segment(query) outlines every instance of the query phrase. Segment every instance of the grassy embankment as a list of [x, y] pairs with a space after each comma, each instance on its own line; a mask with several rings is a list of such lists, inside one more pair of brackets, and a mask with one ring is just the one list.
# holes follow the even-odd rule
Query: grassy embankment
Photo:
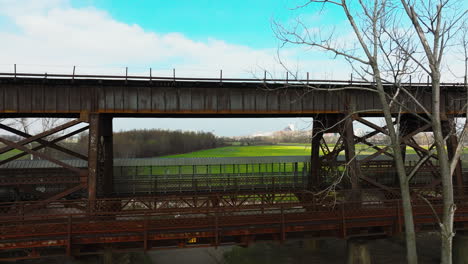
[[[281, 143], [277, 145], [242, 146], [236, 145], [204, 150], [188, 153], [165, 156], [162, 158], [181, 158], [204, 157], [242, 157], [265, 156], [293, 156], [310, 155], [310, 144], [296, 143]], [[365, 145], [356, 145], [357, 154], [368, 155], [376, 151]], [[0, 161], [13, 156], [21, 152], [21, 151], [15, 149], [0, 155]], [[407, 154], [415, 154], [414, 149], [407, 147]], [[29, 155], [21, 157], [21, 159], [27, 159]], [[329, 144], [329, 148], [332, 149], [333, 145]], [[339, 154], [344, 154], [344, 152]]]
[[[240, 146], [236, 145], [223, 147], [219, 148], [203, 150], [189, 153], [165, 156], [161, 158], [193, 158], [216, 157], [244, 157], [267, 156], [307, 156], [311, 154], [310, 144], [288, 143], [281, 143], [277, 145]], [[286, 167], [274, 164], [272, 169], [266, 165], [256, 166], [258, 165], [239, 165], [235, 168], [231, 165], [224, 166], [223, 172], [227, 173], [245, 173], [246, 171], [253, 172], [276, 172], [281, 171], [292, 172], [292, 164], [286, 164]], [[366, 145], [356, 145], [356, 151], [358, 155], [370, 155], [376, 152], [374, 149], [370, 148]], [[182, 174], [189, 174], [193, 173], [193, 168], [190, 166], [182, 166]], [[205, 166], [197, 166], [196, 170], [196, 174], [203, 174], [208, 172]], [[166, 167], [166, 174], [177, 174], [178, 172], [175, 167]], [[407, 154], [415, 154], [414, 149], [407, 147]], [[217, 167], [213, 167], [211, 173], [220, 173], [220, 171]], [[332, 150], [334, 145], [329, 144], [328, 147]], [[344, 156], [344, 150], [339, 154]], [[142, 173], [147, 173], [147, 170], [142, 170]], [[155, 172], [161, 172], [157, 168]]]
[[[192, 158], [215, 157], [244, 157], [267, 156], [305, 156], [310, 155], [310, 144], [286, 143], [282, 143], [277, 145], [244, 146], [236, 145], [198, 151], [189, 153], [165, 156], [161, 158]], [[210, 169], [206, 166], [181, 166], [180, 171], [178, 166], [156, 167], [144, 167], [134, 168], [139, 175], [149, 175], [151, 168], [153, 174], [180, 174], [233, 173], [258, 172], [292, 172], [292, 164], [274, 164], [272, 165], [268, 164], [256, 165], [252, 164], [248, 165], [240, 164], [242, 165], [226, 165], [221, 168], [218, 166], [210, 166]], [[357, 154], [366, 155], [370, 155], [376, 151], [365, 145], [356, 145], [356, 150]], [[21, 152], [19, 150], [13, 150], [0, 155], [0, 161]], [[407, 154], [415, 154], [414, 150], [408, 147]], [[332, 149], [333, 145], [329, 144], [329, 148]], [[343, 155], [344, 151], [339, 154]], [[26, 156], [22, 158], [28, 158]]]
[[[271, 145], [247, 146], [230, 146], [212, 149], [203, 150], [189, 153], [165, 156], [165, 158], [184, 158], [207, 157], [241, 157], [264, 156], [293, 156], [310, 155], [311, 153], [310, 144], [301, 144], [293, 143], [289, 144], [283, 143], [285, 144]], [[356, 145], [356, 150], [357, 154], [368, 155], [375, 153], [374, 149], [370, 148], [366, 145]], [[415, 154], [414, 149], [407, 147], [407, 154]], [[332, 149], [334, 145], [328, 144], [329, 148]], [[342, 151], [341, 155], [345, 155]]]
[[[311, 150], [309, 144], [285, 144], [271, 145], [243, 146], [235, 145], [212, 149], [202, 150], [189, 153], [165, 156], [161, 158], [194, 158], [217, 157], [244, 157], [267, 156], [309, 156]], [[209, 170], [206, 166], [197, 166], [194, 168], [191, 166], [182, 166], [180, 172], [183, 174], [204, 174], [209, 172], [213, 174], [222, 173], [234, 173], [257, 172], [293, 172], [293, 164], [288, 163], [286, 164], [253, 164], [247, 165], [243, 164], [235, 165], [224, 165], [222, 169], [218, 166], [210, 166]], [[159, 174], [164, 171], [164, 174], [179, 174], [179, 168], [177, 167], [168, 166], [163, 168], [153, 168], [153, 173]], [[362, 146], [358, 146], [359, 154], [371, 154], [375, 152], [363, 144]], [[141, 175], [148, 173], [148, 169], [141, 168], [138, 173]], [[302, 164], [300, 164], [299, 170], [302, 170]], [[331, 144], [329, 147], [334, 148]]]
[[[22, 151], [14, 149], [15, 150], [12, 150], [2, 154], [0, 154], [0, 160], [3, 160], [9, 158], [18, 154], [22, 152]], [[28, 156], [23, 156], [22, 159], [23, 159]], [[0, 145], [2, 148], [3, 146], [4, 145]]]

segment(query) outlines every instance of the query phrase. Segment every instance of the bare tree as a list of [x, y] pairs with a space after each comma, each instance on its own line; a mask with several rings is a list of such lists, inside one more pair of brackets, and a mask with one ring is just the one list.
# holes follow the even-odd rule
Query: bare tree
[[[58, 118], [29, 118], [22, 117], [18, 118], [5, 119], [9, 122], [4, 124], [11, 127], [16, 129], [22, 132], [22, 134], [16, 134], [22, 137], [27, 137], [31, 136], [31, 133], [41, 133], [52, 129], [64, 123], [64, 119]], [[50, 141], [60, 136], [60, 133], [64, 133], [64, 130], [59, 132], [55, 133], [43, 138]], [[33, 147], [33, 141], [27, 144], [30, 149], [34, 148]], [[42, 149], [37, 151], [45, 153], [47, 148]], [[33, 155], [29, 155], [31, 160], [34, 158]]]
[[[397, 172], [399, 179], [403, 208], [408, 263], [417, 263], [416, 243], [409, 183], [415, 170], [407, 174], [401, 150], [401, 136], [396, 129], [393, 118], [391, 108], [394, 104], [400, 107], [404, 104], [395, 101], [401, 91], [412, 95], [399, 85], [404, 78], [415, 71], [411, 58], [414, 53], [414, 48], [411, 41], [399, 42], [397, 46], [385, 32], [391, 20], [391, 16], [397, 13], [397, 8], [391, 1], [381, 0], [359, 1], [352, 9], [360, 9], [353, 13], [347, 0], [333, 1], [312, 0], [297, 8], [302, 8], [314, 4], [320, 4], [323, 8], [330, 5], [340, 7], [350, 26], [357, 43], [356, 47], [347, 47], [337, 43], [333, 33], [325, 38], [321, 36], [320, 29], [316, 32], [310, 32], [307, 26], [300, 21], [290, 30], [280, 24], [276, 23], [276, 36], [285, 43], [305, 45], [323, 50], [345, 58], [350, 64], [353, 69], [362, 79], [371, 81], [375, 83], [373, 91], [377, 93], [381, 104], [384, 117]], [[392, 94], [384, 89], [384, 83], [393, 83], [398, 89]], [[405, 47], [405, 53], [399, 47]], [[412, 100], [417, 104], [417, 100]]]
[[[431, 77], [432, 99], [432, 106], [430, 118], [434, 137], [434, 143], [436, 147], [442, 182], [443, 204], [443, 214], [440, 224], [439, 222], [442, 243], [441, 250], [441, 263], [452, 263], [452, 240], [454, 235], [453, 224], [456, 207], [454, 198], [453, 179], [453, 175], [463, 149], [463, 144], [459, 143], [454, 154], [450, 158], [446, 148], [447, 145], [442, 123], [446, 115], [445, 110], [441, 108], [441, 96], [442, 62], [447, 51], [453, 43], [452, 42], [457, 34], [463, 27], [463, 20], [466, 19], [467, 10], [459, 9], [464, 3], [454, 0], [421, 1], [401, 0], [401, 3], [411, 23], [413, 31], [417, 37], [422, 56], [421, 59], [411, 55], [412, 60], [418, 63], [419, 67]], [[460, 142], [463, 142], [468, 129], [468, 124], [465, 120]], [[398, 45], [401, 43], [399, 38], [394, 38]], [[404, 47], [400, 47], [403, 52], [407, 51]]]
[[[370, 77], [375, 84], [375, 91], [379, 96], [393, 151], [396, 168], [399, 178], [404, 212], [408, 263], [417, 263], [417, 257], [409, 188], [409, 182], [421, 165], [437, 151], [443, 188], [443, 216], [440, 222], [442, 241], [441, 257], [443, 263], [451, 263], [451, 254], [453, 231], [453, 219], [455, 210], [452, 177], [463, 149], [463, 144], [468, 133], [468, 125], [466, 121], [461, 134], [461, 139], [453, 155], [449, 158], [446, 148], [447, 131], [444, 133], [442, 124], [445, 114], [441, 109], [440, 93], [441, 87], [441, 64], [446, 51], [459, 30], [464, 28], [462, 24], [467, 11], [459, 8], [456, 0], [421, 1], [403, 0], [399, 1], [383, 0], [360, 0], [352, 5], [345, 0], [334, 1], [312, 0], [296, 8], [302, 8], [317, 3], [323, 7], [331, 5], [340, 7], [350, 26], [358, 44], [354, 47], [347, 47], [337, 42], [333, 33], [324, 38], [320, 30], [312, 32], [300, 21], [290, 30], [276, 22], [277, 37], [285, 43], [299, 44], [318, 48], [345, 58], [362, 79], [366, 80]], [[404, 160], [399, 150], [402, 144], [402, 137], [395, 128], [392, 119], [391, 107], [404, 107], [401, 94], [424, 111], [424, 115], [412, 114], [417, 118], [431, 125], [433, 130], [435, 148], [426, 152], [426, 157], [422, 158], [409, 173], [405, 171]], [[431, 75], [432, 99], [432, 109], [425, 109], [411, 92], [399, 84], [408, 76], [422, 72]], [[397, 89], [393, 94], [383, 89], [383, 83], [392, 83]], [[407, 28], [405, 29], [404, 18], [408, 18]], [[466, 41], [464, 41], [465, 53], [466, 58]], [[397, 116], [397, 125], [401, 117]], [[457, 133], [453, 130], [448, 133]]]
[[[24, 133], [29, 134], [30, 134], [30, 129], [34, 122], [32, 119], [22, 117], [20, 118], [14, 119], [12, 123], [14, 127], [15, 126], [19, 128], [18, 129], [22, 130]], [[32, 143], [28, 143], [29, 148], [32, 148]], [[29, 155], [29, 156], [31, 160], [34, 158], [33, 155]]]

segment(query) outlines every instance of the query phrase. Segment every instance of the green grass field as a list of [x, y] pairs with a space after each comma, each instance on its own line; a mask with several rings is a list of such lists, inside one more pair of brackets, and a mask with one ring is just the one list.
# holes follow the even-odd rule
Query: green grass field
[[264, 145], [262, 146], [230, 146], [212, 149], [203, 150], [190, 153], [181, 154], [175, 155], [165, 156], [166, 158], [199, 157], [236, 157], [259, 156], [289, 156], [306, 155], [310, 155], [310, 147], [298, 145]]
[[[212, 149], [204, 150], [188, 153], [175, 155], [165, 156], [165, 158], [176, 158], [209, 157], [240, 157], [263, 156], [292, 156], [311, 155], [311, 149], [309, 144], [290, 144], [282, 143], [277, 145], [242, 146], [230, 146]], [[374, 149], [370, 148], [366, 145], [356, 145], [356, 150], [357, 154], [368, 155], [375, 153]], [[407, 154], [413, 154], [415, 153], [413, 149], [408, 147], [407, 150]], [[333, 149], [333, 145], [329, 145], [329, 149]], [[344, 155], [344, 151], [340, 154]]]
[[[15, 150], [12, 150], [2, 154], [0, 154], [0, 160], [3, 160], [9, 158], [18, 154], [22, 152], [22, 151], [14, 149]], [[28, 156], [23, 156], [22, 158], [24, 159], [24, 158]]]

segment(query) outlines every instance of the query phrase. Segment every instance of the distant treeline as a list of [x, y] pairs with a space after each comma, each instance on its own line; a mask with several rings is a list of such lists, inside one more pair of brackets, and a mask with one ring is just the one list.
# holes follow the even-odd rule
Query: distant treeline
[[[154, 129], [143, 130], [133, 130], [113, 133], [113, 138], [114, 158], [139, 158], [154, 157], [192, 152], [200, 150], [220, 147], [225, 145], [224, 140], [215, 136], [212, 132], [207, 132], [174, 131]], [[67, 141], [61, 142], [60, 145], [82, 154], [87, 155], [88, 145], [88, 134], [84, 132], [75, 142]], [[74, 158], [50, 148], [47, 148], [46, 152], [53, 155], [55, 158], [64, 159]]]
[[149, 130], [134, 130], [114, 133], [114, 158], [133, 158], [152, 157], [191, 152], [199, 150], [219, 147], [224, 145], [223, 140], [218, 138], [213, 134], [209, 132], [200, 132], [178, 131], [160, 130], [153, 129]]

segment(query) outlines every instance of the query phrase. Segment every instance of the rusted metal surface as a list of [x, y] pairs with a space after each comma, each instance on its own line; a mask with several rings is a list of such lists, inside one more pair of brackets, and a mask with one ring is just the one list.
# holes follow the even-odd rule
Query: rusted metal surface
[[[38, 151], [50, 145], [54, 144], [63, 140], [67, 138], [71, 137], [88, 129], [90, 127], [86, 126], [85, 127], [79, 128], [70, 132], [69, 132], [62, 136], [60, 136], [54, 139], [49, 142], [44, 142], [44, 144], [40, 144], [40, 145], [33, 148], [31, 149], [34, 151]], [[27, 152], [23, 152], [21, 153], [13, 156], [4, 160], [0, 161], [0, 166], [3, 166], [2, 167], [10, 162], [18, 159], [28, 154]], [[82, 159], [82, 156], [75, 156], [77, 157], [81, 159]]]
[[[85, 156], [58, 145], [56, 143], [80, 132], [84, 128], [72, 128], [83, 122], [80, 120], [73, 120], [47, 130], [36, 135], [31, 135], [6, 125], [2, 124], [0, 128], [1, 129], [25, 138], [16, 142], [0, 137], [0, 142], [6, 145], [0, 149], [0, 153], [9, 153], [9, 151], [15, 149], [21, 151], [20, 153], [1, 161], [0, 185], [2, 185], [1, 198], [2, 201], [26, 200], [38, 200], [40, 206], [48, 203], [68, 196], [71, 194], [86, 188], [87, 169], [80, 168], [52, 157], [49, 153], [44, 152], [40, 150], [46, 147], [52, 148], [61, 152], [72, 156], [76, 158], [87, 159]], [[29, 154], [46, 162], [53, 163], [56, 167], [50, 170], [46, 169], [28, 168], [28, 166], [21, 166], [21, 169], [8, 169], [8, 164], [14, 160], [23, 156]], [[67, 129], [73, 130], [51, 141], [45, 138]], [[39, 145], [32, 146], [33, 141]], [[27, 210], [34, 209], [29, 207], [23, 209]], [[27, 165], [24, 161], [22, 164]]]
[[100, 166], [102, 170], [99, 176], [98, 181], [98, 185], [100, 188], [99, 192], [105, 197], [111, 195], [114, 191], [114, 179], [113, 174], [114, 170], [113, 163], [113, 142], [112, 117], [103, 117], [101, 130], [101, 141], [102, 147], [101, 162], [102, 164]]
[[[171, 115], [190, 116], [202, 115], [206, 116], [227, 115], [281, 115], [310, 116], [316, 114], [348, 113], [346, 105], [350, 100], [355, 103], [355, 111], [368, 111], [368, 115], [381, 115], [378, 97], [371, 91], [339, 89], [335, 92], [311, 89], [314, 87], [335, 89], [349, 87], [349, 83], [337, 81], [317, 82], [309, 82], [308, 86], [301, 82], [291, 83], [281, 83], [270, 80], [266, 82], [252, 79], [244, 82], [236, 80], [220, 83], [209, 79], [187, 80], [180, 78], [175, 81], [153, 80], [121, 80], [96, 76], [91, 76], [73, 80], [59, 77], [48, 79], [19, 77], [15, 78], [0, 77], [0, 113], [5, 116], [13, 116], [23, 114], [69, 116], [78, 116], [81, 112], [98, 113], [106, 113], [116, 116], [131, 116], [142, 114], [157, 116]], [[441, 95], [447, 114], [462, 115], [463, 107], [459, 100], [452, 99], [465, 97], [460, 84], [445, 84]], [[412, 84], [408, 89], [413, 92], [421, 104], [427, 109], [431, 108], [430, 94], [421, 91], [427, 89], [426, 84]], [[403, 112], [413, 111], [423, 113], [416, 104], [407, 104]], [[353, 86], [371, 88], [371, 83], [359, 83], [353, 82]], [[400, 108], [394, 107], [395, 113], [399, 112]]]
[[[376, 95], [369, 91], [349, 89], [350, 83], [339, 81], [302, 81], [235, 79], [148, 78], [144, 76], [83, 76], [19, 74], [13, 77], [0, 73], [0, 117], [80, 117], [75, 120], [37, 135], [30, 135], [4, 125], [0, 128], [25, 138], [16, 142], [0, 137], [0, 141], [6, 145], [0, 149], [0, 153], [15, 149], [23, 152], [0, 163], [2, 175], [0, 184], [15, 192], [30, 193], [33, 197], [10, 199], [8, 203], [0, 203], [0, 260], [26, 259], [55, 254], [97, 254], [102, 245], [114, 244], [120, 250], [139, 248], [145, 250], [178, 246], [216, 246], [227, 243], [247, 243], [256, 237], [281, 240], [306, 234], [321, 236], [389, 235], [403, 231], [399, 190], [391, 188], [397, 184], [390, 148], [373, 143], [368, 139], [380, 133], [387, 134], [386, 126], [377, 125], [362, 117], [382, 115]], [[143, 166], [150, 166], [151, 172], [140, 172], [136, 167], [133, 175], [126, 173], [116, 174], [115, 165], [132, 163], [112, 160], [112, 118], [121, 116], [229, 117], [238, 116], [314, 116], [312, 158], [288, 157], [292, 169], [276, 170], [272, 169], [277, 158], [261, 158], [232, 161], [232, 171], [211, 172], [210, 166], [222, 166], [225, 161], [210, 159], [180, 165], [177, 173], [153, 173], [154, 161], [132, 161]], [[417, 152], [417, 160], [411, 163], [405, 154], [408, 170], [418, 171], [411, 180], [416, 228], [424, 229], [436, 227], [433, 212], [419, 197], [430, 200], [436, 212], [440, 213], [441, 193], [436, 187], [440, 184], [436, 155], [425, 157], [430, 151], [417, 143], [412, 136], [422, 132], [430, 132], [432, 126], [403, 113], [423, 111], [416, 105], [406, 104], [392, 110], [401, 114], [402, 153], [407, 145]], [[466, 96], [461, 85], [444, 83], [442, 95], [445, 115], [455, 118], [463, 112], [462, 100], [454, 100]], [[89, 129], [88, 156], [60, 147], [56, 142]], [[468, 210], [460, 167], [457, 172], [457, 223], [466, 224]], [[21, 165], [15, 173], [11, 161], [27, 154], [35, 155], [48, 161], [36, 169]], [[431, 109], [430, 93], [425, 92], [427, 84], [413, 84], [408, 88], [426, 109]], [[80, 159], [80, 162], [58, 160], [38, 150], [49, 146]], [[89, 124], [54, 140], [45, 140], [46, 136], [84, 122]], [[364, 135], [354, 136], [353, 122], [359, 122], [374, 130]], [[376, 152], [363, 157], [356, 155], [355, 145], [364, 143]], [[337, 133], [340, 137], [333, 147], [328, 145], [323, 135], [327, 133]], [[271, 171], [249, 170], [264, 163], [272, 164]], [[372, 88], [372, 83], [353, 82], [353, 87]], [[449, 137], [449, 152], [453, 154], [456, 138]], [[194, 168], [189, 174], [182, 173], [182, 165]], [[314, 192], [330, 185], [333, 192]], [[206, 167], [206, 172], [197, 174], [196, 166]], [[240, 164], [250, 164], [243, 173], [239, 168]], [[454, 129], [445, 124], [446, 135]], [[162, 166], [172, 166], [169, 158]], [[85, 248], [95, 248], [94, 252], [84, 252]], [[32, 142], [38, 142], [39, 146], [28, 146]], [[24, 250], [12, 254], [10, 250]], [[348, 188], [352, 190], [335, 191]]]
[[[126, 203], [125, 207], [118, 210], [109, 210], [108, 205], [112, 203], [112, 199], [96, 199], [96, 206], [92, 212], [77, 210], [73, 213], [64, 209], [72, 207], [64, 202], [62, 206], [63, 211], [56, 207], [56, 214], [38, 211], [15, 218], [0, 218], [0, 256], [4, 260], [11, 259], [8, 254], [11, 250], [35, 248], [47, 255], [47, 249], [59, 248], [64, 255], [71, 253], [69, 248], [77, 249], [77, 255], [84, 244], [98, 249], [105, 244], [114, 244], [117, 249], [123, 243], [134, 249], [155, 249], [173, 246], [187, 246], [192, 238], [197, 238], [195, 244], [221, 245], [227, 243], [241, 243], [243, 235], [261, 239], [285, 239], [307, 235], [346, 237], [350, 236], [391, 235], [401, 232], [401, 201], [396, 196], [392, 198], [377, 198], [378, 190], [367, 190], [360, 201], [346, 200], [347, 194], [339, 192], [337, 198], [321, 199], [319, 203], [302, 202], [288, 198], [291, 194], [281, 197], [269, 196], [252, 196], [242, 203], [237, 203], [234, 207], [230, 199], [219, 197], [220, 204], [214, 208], [210, 203], [211, 197], [171, 198], [152, 197], [127, 199], [114, 199], [113, 202]], [[420, 231], [437, 229], [437, 220], [428, 204], [414, 196], [413, 204], [416, 226]], [[455, 219], [456, 225], [467, 224], [468, 205], [464, 197], [457, 195], [456, 200], [458, 206]], [[440, 191], [434, 190], [418, 190], [419, 194], [429, 199], [437, 213], [441, 214], [441, 197], [436, 195]], [[21, 206], [16, 203], [15, 208]]]
[[[238, 164], [236, 159], [231, 160], [221, 159], [234, 164], [219, 164], [219, 160], [215, 158], [199, 159], [184, 159], [179, 163], [173, 160], [169, 162], [160, 162], [156, 159], [142, 161], [129, 159], [125, 160], [119, 160], [114, 164], [112, 180], [112, 189], [105, 193], [103, 189], [106, 184], [101, 181], [96, 182], [99, 196], [109, 196], [165, 194], [230, 192], [235, 191], [252, 191], [269, 190], [273, 191], [288, 190], [302, 190], [306, 188], [313, 190], [310, 186], [321, 189], [321, 185], [309, 178], [312, 169], [307, 157], [275, 157], [274, 161], [279, 163], [268, 162], [268, 158], [256, 159], [252, 161], [261, 163], [246, 164], [247, 159], [241, 157]], [[11, 162], [6, 168], [0, 168], [0, 185], [11, 186], [34, 185], [39, 188], [51, 189], [52, 184], [68, 184], [81, 182], [81, 178], [73, 173], [42, 160]], [[365, 181], [359, 183], [364, 187], [378, 186], [382, 188], [391, 188], [398, 185], [392, 159], [383, 160], [375, 159], [361, 164], [359, 177]], [[432, 173], [434, 168], [423, 166], [412, 180], [410, 185], [415, 186], [432, 183], [433, 177]], [[346, 172], [337, 170], [347, 163], [343, 160], [339, 160], [334, 163], [327, 162], [321, 167], [317, 167], [322, 176], [330, 178], [332, 169], [336, 169], [335, 173], [339, 176]], [[80, 168], [86, 168], [87, 163], [79, 160], [62, 161], [72, 166]], [[189, 160], [198, 161], [187, 170], [180, 170], [188, 165], [176, 165], [177, 164], [189, 164]], [[407, 165], [408, 171], [416, 164], [417, 160], [408, 160]], [[342, 188], [346, 186], [346, 180], [338, 184]], [[357, 159], [362, 160], [367, 156], [362, 156]]]
[[100, 133], [101, 128], [100, 123], [100, 118], [99, 114], [90, 114], [88, 118], [89, 122], [89, 129], [88, 152], [88, 170], [87, 181], [88, 199], [92, 202], [96, 199], [97, 195], [97, 181], [99, 170], [100, 154], [102, 154], [101, 150]]

